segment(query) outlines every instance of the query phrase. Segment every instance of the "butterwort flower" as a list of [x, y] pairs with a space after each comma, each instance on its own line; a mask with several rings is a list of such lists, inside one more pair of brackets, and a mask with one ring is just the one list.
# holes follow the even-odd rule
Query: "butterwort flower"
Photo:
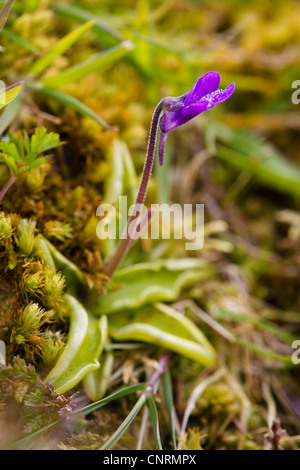
[[168, 98], [164, 99], [163, 112], [159, 123], [161, 131], [159, 146], [159, 161], [161, 166], [163, 163], [163, 156], [166, 139], [168, 134], [208, 109], [213, 108], [215, 104], [222, 102], [230, 98], [233, 93], [236, 85], [233, 83], [223, 90], [219, 89], [220, 79], [220, 75], [216, 72], [208, 72], [202, 77], [200, 77], [191, 90], [187, 93], [179, 97], [173, 98]]
[[[143, 170], [141, 180], [134, 205], [133, 214], [139, 212], [140, 208], [144, 203], [148, 186], [152, 171], [154, 162], [156, 143], [156, 139], [158, 126], [160, 126], [161, 132], [159, 147], [159, 159], [161, 166], [163, 163], [163, 155], [165, 143], [168, 134], [203, 112], [211, 108], [216, 104], [226, 100], [231, 96], [236, 85], [233, 83], [224, 90], [219, 90], [220, 76], [217, 72], [209, 72], [200, 78], [189, 92], [176, 98], [170, 97], [162, 99], [155, 108], [153, 115], [150, 131], [146, 156]], [[138, 217], [131, 214], [125, 230], [116, 249], [109, 259], [105, 261], [103, 272], [107, 276], [111, 277], [114, 272], [120, 264], [132, 244], [129, 229], [132, 222]]]

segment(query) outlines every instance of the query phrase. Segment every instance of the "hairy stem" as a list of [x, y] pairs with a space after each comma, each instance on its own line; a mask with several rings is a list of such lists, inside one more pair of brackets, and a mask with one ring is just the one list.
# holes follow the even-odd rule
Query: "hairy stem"
[[6, 193], [16, 180], [16, 176], [14, 175], [13, 174], [5, 185], [0, 192], [0, 202], [1, 202]]
[[157, 135], [157, 131], [160, 115], [163, 109], [165, 99], [162, 99], [155, 109], [152, 120], [145, 162], [139, 188], [134, 205], [133, 214], [128, 221], [127, 226], [115, 251], [109, 259], [104, 263], [103, 273], [108, 276], [111, 277], [123, 259], [132, 244], [131, 238], [129, 234], [129, 225], [140, 215], [136, 215], [139, 209], [145, 200], [148, 184], [152, 173], [155, 153]]

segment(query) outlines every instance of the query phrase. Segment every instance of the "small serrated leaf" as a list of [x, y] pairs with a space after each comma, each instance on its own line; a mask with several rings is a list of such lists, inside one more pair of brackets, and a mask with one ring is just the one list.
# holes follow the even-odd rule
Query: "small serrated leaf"
[[[0, 154], [0, 159], [1, 157], [6, 164], [9, 169], [11, 174], [14, 175], [16, 175], [18, 171], [17, 168], [15, 161], [13, 157], [5, 154]], [[0, 160], [1, 162], [1, 158]]]
[[38, 154], [42, 154], [51, 149], [53, 149], [63, 145], [60, 141], [60, 138], [58, 134], [52, 132], [48, 133], [45, 127], [41, 126], [35, 130], [35, 134], [31, 136], [30, 144], [31, 152]]

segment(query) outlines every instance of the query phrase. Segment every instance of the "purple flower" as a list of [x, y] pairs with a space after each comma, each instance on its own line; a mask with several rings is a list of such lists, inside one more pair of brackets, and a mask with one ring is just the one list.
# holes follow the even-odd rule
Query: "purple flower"
[[163, 155], [167, 134], [184, 124], [208, 109], [213, 108], [215, 104], [225, 101], [233, 94], [236, 85], [233, 83], [223, 90], [218, 89], [220, 82], [220, 75], [216, 72], [208, 72], [202, 77], [200, 77], [191, 90], [187, 93], [179, 97], [173, 98], [166, 98], [164, 101], [163, 114], [160, 119], [159, 126], [160, 124], [161, 133], [159, 145], [159, 161], [161, 166], [163, 163]]

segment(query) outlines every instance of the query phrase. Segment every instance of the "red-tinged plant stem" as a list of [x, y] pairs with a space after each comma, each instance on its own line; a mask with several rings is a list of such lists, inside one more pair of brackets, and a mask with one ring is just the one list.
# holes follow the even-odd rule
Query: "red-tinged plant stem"
[[159, 383], [162, 374], [167, 371], [168, 354], [164, 354], [159, 360], [158, 365], [158, 367], [151, 377], [149, 383], [148, 381], [146, 389], [143, 393], [147, 395], [155, 389]]
[[17, 176], [13, 175], [11, 177], [5, 185], [0, 192], [0, 202], [1, 202], [6, 193], [9, 189], [14, 183], [16, 181], [16, 177]]
[[152, 120], [146, 156], [141, 180], [134, 206], [133, 214], [129, 219], [124, 233], [115, 251], [109, 259], [104, 263], [103, 273], [108, 276], [111, 277], [123, 259], [132, 244], [131, 238], [129, 234], [129, 227], [134, 220], [138, 217], [137, 211], [144, 203], [149, 182], [152, 173], [154, 160], [157, 136], [157, 130], [160, 116], [163, 109], [165, 99], [162, 99], [155, 109]]

